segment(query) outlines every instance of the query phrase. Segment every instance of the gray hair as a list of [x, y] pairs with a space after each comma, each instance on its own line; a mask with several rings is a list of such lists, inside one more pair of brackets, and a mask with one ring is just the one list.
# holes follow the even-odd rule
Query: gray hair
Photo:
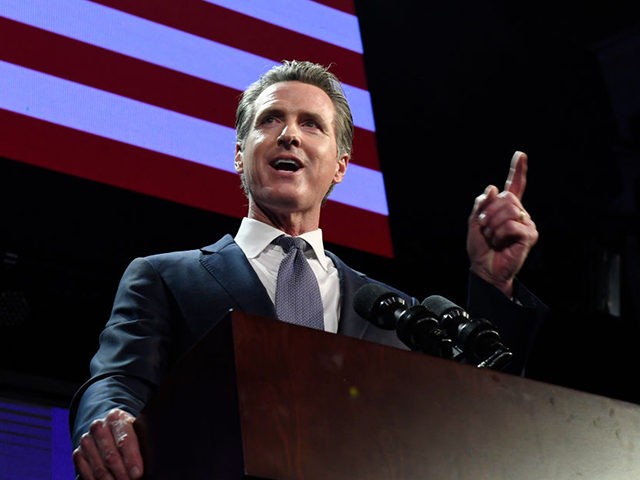
[[335, 122], [336, 140], [338, 148], [338, 156], [345, 154], [351, 155], [354, 131], [353, 120], [351, 110], [339, 80], [327, 67], [307, 61], [283, 60], [280, 65], [274, 66], [248, 87], [242, 94], [236, 112], [236, 141], [243, 147], [255, 117], [255, 102], [260, 94], [268, 87], [279, 82], [298, 81], [316, 86], [323, 90], [330, 98], [335, 108], [336, 113]]

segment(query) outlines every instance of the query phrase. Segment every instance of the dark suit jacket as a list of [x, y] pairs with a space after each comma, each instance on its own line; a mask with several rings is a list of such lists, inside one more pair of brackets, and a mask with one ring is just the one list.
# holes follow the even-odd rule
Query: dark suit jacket
[[[94, 419], [102, 417], [112, 408], [119, 407], [137, 416], [175, 361], [192, 346], [218, 321], [232, 309], [263, 317], [276, 317], [274, 306], [258, 277], [232, 236], [226, 235], [216, 243], [203, 249], [159, 254], [133, 260], [124, 272], [116, 294], [111, 315], [99, 339], [99, 348], [90, 365], [91, 378], [78, 390], [71, 403], [70, 421], [73, 443], [77, 446], [80, 438]], [[522, 370], [533, 336], [547, 308], [521, 286], [519, 298], [525, 307], [516, 305], [491, 286], [472, 276], [470, 282], [470, 297], [476, 300], [470, 304], [475, 310], [489, 312], [489, 317], [501, 330], [503, 342], [518, 353], [510, 368], [516, 373]], [[353, 307], [354, 294], [365, 283], [373, 282], [381, 284], [402, 296], [411, 305], [418, 303], [416, 299], [350, 268], [334, 255], [326, 252], [335, 264], [339, 273], [342, 302], [338, 333], [391, 346], [406, 349], [393, 330], [380, 329], [356, 313]]]

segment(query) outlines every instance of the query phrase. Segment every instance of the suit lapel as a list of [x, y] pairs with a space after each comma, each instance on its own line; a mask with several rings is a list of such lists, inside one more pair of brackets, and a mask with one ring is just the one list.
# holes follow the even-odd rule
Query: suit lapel
[[353, 301], [355, 293], [360, 287], [366, 283], [365, 275], [348, 267], [335, 255], [330, 252], [325, 252], [331, 259], [334, 263], [339, 273], [340, 286], [342, 302], [337, 333], [352, 337], [361, 339], [365, 337], [367, 331], [371, 325], [368, 321], [356, 313], [353, 307]]
[[[261, 282], [240, 248], [234, 241], [232, 236], [227, 234], [217, 242], [202, 249], [201, 262], [204, 267], [228, 294], [239, 310], [255, 315], [276, 318], [275, 308]], [[337, 268], [339, 275], [342, 303], [337, 333], [356, 338], [365, 338], [367, 332], [371, 325], [368, 321], [356, 313], [353, 307], [353, 301], [355, 293], [366, 281], [366, 276], [348, 267], [336, 256], [330, 252], [326, 252]]]
[[205, 269], [209, 272], [233, 300], [239, 310], [251, 314], [276, 318], [275, 309], [263, 285], [241, 249], [234, 241], [232, 236], [227, 234], [216, 243], [202, 249], [202, 254], [200, 260]]

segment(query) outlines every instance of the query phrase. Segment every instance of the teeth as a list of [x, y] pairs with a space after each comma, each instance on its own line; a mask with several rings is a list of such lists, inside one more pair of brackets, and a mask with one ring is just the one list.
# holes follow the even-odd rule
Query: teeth
[[273, 166], [278, 169], [293, 171], [295, 171], [299, 169], [299, 168], [298, 164], [294, 161], [289, 159], [277, 159], [273, 162]]
[[274, 162], [277, 164], [287, 163], [291, 164], [295, 164], [296, 163], [292, 160], [288, 159], [278, 159]]

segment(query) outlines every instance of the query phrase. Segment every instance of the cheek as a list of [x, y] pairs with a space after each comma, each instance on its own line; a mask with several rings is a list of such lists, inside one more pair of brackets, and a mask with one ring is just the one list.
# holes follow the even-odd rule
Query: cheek
[[335, 152], [331, 151], [331, 159], [326, 161], [325, 171], [327, 172], [327, 175], [331, 175], [334, 180], [340, 176], [340, 164], [338, 160], [335, 156]]
[[332, 184], [340, 182], [338, 171], [336, 167], [334, 162], [326, 162], [319, 173], [318, 180], [320, 180], [316, 183], [318, 191], [328, 188]]
[[265, 143], [268, 141], [269, 137], [264, 132], [257, 130], [253, 130], [249, 135], [246, 142], [253, 150], [258, 149]]

